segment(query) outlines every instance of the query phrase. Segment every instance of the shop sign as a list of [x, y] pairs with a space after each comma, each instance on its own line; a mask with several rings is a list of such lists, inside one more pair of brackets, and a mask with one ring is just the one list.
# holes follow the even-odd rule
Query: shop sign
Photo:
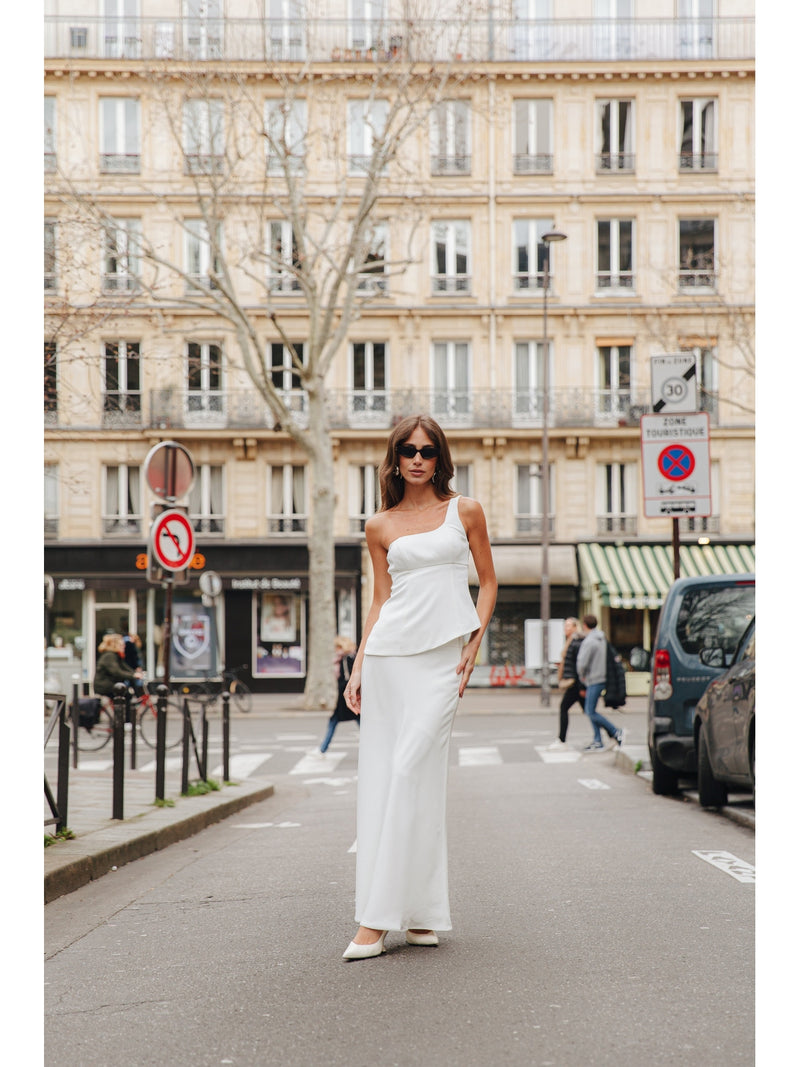
[[85, 590], [86, 586], [85, 580], [82, 578], [64, 578], [59, 580], [58, 585], [58, 591], [81, 591]]
[[289, 578], [267, 577], [259, 578], [231, 578], [231, 589], [236, 590], [294, 590], [299, 591], [301, 587], [301, 577], [295, 577]]

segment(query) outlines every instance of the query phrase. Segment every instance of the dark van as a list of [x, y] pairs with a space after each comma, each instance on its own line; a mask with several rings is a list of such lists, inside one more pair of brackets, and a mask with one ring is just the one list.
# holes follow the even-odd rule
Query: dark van
[[[681, 777], [696, 777], [697, 767], [694, 734], [695, 707], [710, 682], [730, 666], [742, 635], [755, 613], [755, 576], [751, 574], [681, 577], [670, 587], [661, 611], [651, 659], [651, 686], [648, 701], [648, 743], [651, 759], [653, 792], [662, 795], [676, 794]], [[704, 648], [724, 649], [723, 663], [711, 667], [701, 661], [700, 654]]]

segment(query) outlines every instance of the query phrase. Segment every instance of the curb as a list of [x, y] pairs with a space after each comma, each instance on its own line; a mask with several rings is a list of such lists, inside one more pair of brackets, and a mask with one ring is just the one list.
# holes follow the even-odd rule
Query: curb
[[[58, 842], [45, 850], [44, 865], [44, 884], [45, 904], [77, 889], [119, 867], [191, 836], [248, 806], [273, 796], [274, 785], [262, 782], [246, 786], [226, 786], [222, 792], [177, 799], [175, 808], [157, 808], [103, 829], [84, 834], [75, 839]], [[237, 796], [225, 795], [229, 789], [237, 789]], [[188, 804], [194, 809], [188, 815], [184, 812]]]

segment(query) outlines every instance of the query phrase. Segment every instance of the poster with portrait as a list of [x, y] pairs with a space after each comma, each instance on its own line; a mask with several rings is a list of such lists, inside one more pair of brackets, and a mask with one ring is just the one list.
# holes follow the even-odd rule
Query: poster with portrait
[[196, 600], [183, 600], [177, 597], [173, 607], [171, 630], [171, 646], [170, 661], [172, 677], [191, 679], [218, 674], [218, 641], [215, 614]]
[[302, 637], [302, 602], [299, 596], [288, 593], [265, 592], [256, 597], [256, 617], [254, 631], [257, 636], [255, 663], [255, 673], [259, 675], [276, 676], [302, 676], [305, 672], [305, 661]]

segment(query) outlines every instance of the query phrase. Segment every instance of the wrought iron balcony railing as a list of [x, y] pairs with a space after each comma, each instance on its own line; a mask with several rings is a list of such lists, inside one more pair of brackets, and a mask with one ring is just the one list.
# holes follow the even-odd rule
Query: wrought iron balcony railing
[[755, 20], [750, 17], [714, 18], [571, 19], [527, 20], [497, 18], [496, 5], [490, 5], [485, 18], [469, 20], [341, 19], [281, 19], [145, 18], [109, 18], [81, 15], [44, 17], [44, 54], [47, 59], [91, 59], [199, 62], [251, 61], [260, 63], [343, 62], [392, 62], [401, 57], [421, 61], [509, 62], [642, 61], [660, 60], [755, 59]]

